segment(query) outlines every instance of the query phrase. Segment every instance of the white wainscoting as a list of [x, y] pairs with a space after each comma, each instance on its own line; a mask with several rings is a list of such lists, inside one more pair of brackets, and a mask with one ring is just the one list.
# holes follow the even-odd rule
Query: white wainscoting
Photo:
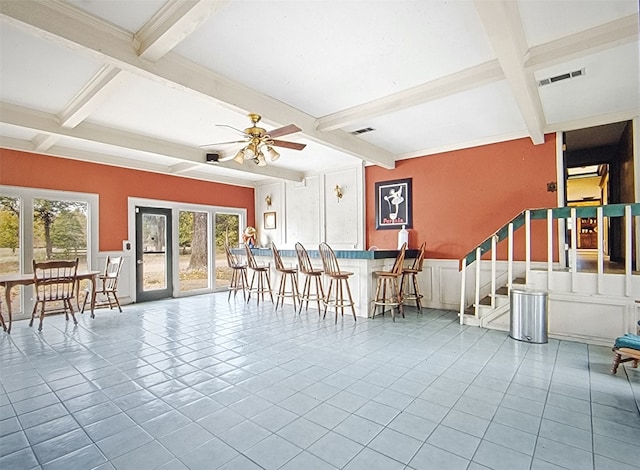
[[[258, 244], [267, 248], [272, 241], [280, 248], [293, 249], [297, 241], [311, 249], [316, 249], [320, 242], [325, 241], [336, 250], [345, 249], [364, 249], [364, 167], [359, 165], [354, 167], [342, 168], [318, 174], [306, 176], [303, 182], [270, 182], [257, 185], [255, 193], [256, 225], [258, 232]], [[269, 211], [276, 212], [277, 225], [275, 229], [264, 229], [263, 214]], [[337, 185], [342, 189], [343, 197], [339, 200], [334, 192]], [[265, 199], [268, 194], [271, 198], [271, 207], [267, 206]]]

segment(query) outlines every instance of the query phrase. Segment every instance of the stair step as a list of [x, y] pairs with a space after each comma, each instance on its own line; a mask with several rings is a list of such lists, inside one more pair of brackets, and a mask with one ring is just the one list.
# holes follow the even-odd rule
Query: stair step
[[517, 278], [513, 280], [512, 284], [522, 284], [522, 285], [526, 284], [526, 279], [524, 278]]
[[504, 295], [504, 296], [508, 295], [508, 289], [506, 286], [502, 286], [504, 287], [501, 287], [496, 290], [496, 294], [500, 295]]

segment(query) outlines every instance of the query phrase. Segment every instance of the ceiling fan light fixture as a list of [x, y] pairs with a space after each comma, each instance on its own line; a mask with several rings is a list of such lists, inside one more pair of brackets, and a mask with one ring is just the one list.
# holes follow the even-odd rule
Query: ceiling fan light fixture
[[233, 159], [236, 162], [240, 164], [243, 164], [245, 157], [244, 149], [243, 149], [239, 151]]
[[281, 155], [274, 147], [282, 147], [297, 150], [301, 150], [305, 148], [306, 144], [277, 140], [281, 136], [292, 134], [302, 130], [294, 124], [290, 124], [286, 126], [274, 129], [269, 133], [263, 128], [256, 125], [261, 119], [260, 115], [253, 113], [248, 115], [251, 120], [253, 126], [247, 128], [243, 131], [224, 124], [220, 126], [228, 127], [243, 134], [243, 140], [224, 142], [202, 146], [208, 148], [214, 145], [238, 144], [242, 143], [245, 146], [236, 153], [232, 158], [230, 155], [218, 160], [225, 161], [232, 160], [239, 164], [243, 164], [244, 160], [251, 160], [258, 166], [264, 167], [269, 163], [277, 161]]
[[280, 155], [273, 147], [269, 146], [266, 148], [270, 158], [271, 163], [272, 162], [274, 162], [280, 158]]

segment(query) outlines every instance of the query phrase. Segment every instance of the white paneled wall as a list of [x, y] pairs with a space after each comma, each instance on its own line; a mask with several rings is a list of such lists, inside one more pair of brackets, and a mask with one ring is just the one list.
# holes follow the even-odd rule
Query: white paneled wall
[[[335, 249], [364, 249], [364, 167], [359, 165], [355, 167], [337, 169], [320, 174], [307, 176], [303, 182], [271, 182], [256, 186], [256, 227], [258, 231], [258, 241], [261, 246], [268, 246], [273, 240], [279, 248], [293, 248], [296, 242], [300, 242], [310, 249], [315, 249], [320, 242], [325, 241]], [[265, 229], [263, 221], [264, 213], [271, 211], [276, 212], [277, 225], [275, 229]], [[335, 186], [340, 186], [343, 195], [339, 200], [335, 193]], [[271, 207], [267, 207], [265, 200], [268, 194], [271, 198]]]

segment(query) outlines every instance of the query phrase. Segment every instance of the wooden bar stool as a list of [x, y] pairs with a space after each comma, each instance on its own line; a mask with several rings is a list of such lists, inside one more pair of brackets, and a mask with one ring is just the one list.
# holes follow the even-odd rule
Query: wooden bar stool
[[402, 295], [398, 281], [402, 274], [406, 248], [406, 243], [403, 244], [390, 271], [377, 271], [373, 273], [377, 280], [375, 297], [373, 301], [372, 312], [371, 318], [375, 318], [376, 308], [381, 306], [383, 315], [387, 306], [391, 308], [392, 320], [395, 322], [395, 307], [404, 318]]
[[[337, 325], [338, 313], [338, 309], [342, 310], [340, 315], [344, 316], [344, 307], [351, 307], [354, 320], [356, 322], [356, 317], [354, 305], [349, 284], [349, 278], [353, 273], [340, 270], [335, 254], [329, 245], [323, 242], [319, 245], [319, 249], [323, 264], [325, 274], [330, 280], [324, 303], [325, 303], [323, 318], [325, 318], [328, 306], [330, 305], [335, 306], [335, 311], [336, 315], [335, 322]], [[344, 285], [346, 287], [348, 299], [344, 298]]]
[[[280, 279], [275, 308], [277, 310], [279, 302], [281, 306], [283, 306], [285, 297], [291, 297], [293, 302], [294, 310], [296, 310], [296, 299], [299, 299], [299, 294], [297, 278], [297, 268], [293, 267], [288, 268], [284, 266], [279, 252], [275, 244], [272, 241], [271, 246], [275, 264], [276, 271], [280, 273]], [[287, 279], [291, 287], [290, 291], [287, 290]]]
[[404, 305], [408, 301], [415, 301], [420, 314], [421, 312], [421, 300], [423, 296], [420, 292], [417, 276], [422, 271], [422, 267], [426, 249], [426, 242], [423, 242], [420, 247], [418, 255], [410, 266], [402, 269], [402, 274], [400, 286], [400, 292]]
[[[324, 301], [324, 293], [321, 276], [324, 272], [320, 269], [315, 269], [312, 265], [307, 251], [303, 245], [298, 242], [295, 245], [300, 271], [305, 277], [303, 289], [299, 296], [300, 302], [299, 313], [301, 312], [303, 302], [306, 302], [306, 306], [305, 310], [308, 310], [309, 301], [316, 301], [318, 306], [318, 314], [320, 317], [321, 311], [320, 301]], [[315, 293], [311, 292], [312, 283], [315, 288]]]
[[[261, 295], [264, 302], [264, 293], [267, 292], [273, 303], [272, 289], [270, 283], [270, 269], [269, 265], [258, 265], [248, 244], [245, 244], [245, 248], [247, 259], [247, 265], [248, 269], [252, 270], [252, 278], [248, 290], [248, 297], [247, 302], [250, 302], [251, 292], [256, 292], [257, 305], [260, 303]], [[253, 288], [256, 275], [258, 276], [256, 289]]]
[[248, 287], [247, 274], [247, 265], [241, 263], [238, 259], [232, 252], [228, 244], [225, 243], [225, 249], [228, 265], [232, 272], [232, 276], [230, 284], [228, 288], [229, 290], [228, 300], [230, 300], [231, 293], [234, 292], [234, 300], [237, 294], [237, 291], [242, 290], [244, 299], [246, 302], [246, 291]]

